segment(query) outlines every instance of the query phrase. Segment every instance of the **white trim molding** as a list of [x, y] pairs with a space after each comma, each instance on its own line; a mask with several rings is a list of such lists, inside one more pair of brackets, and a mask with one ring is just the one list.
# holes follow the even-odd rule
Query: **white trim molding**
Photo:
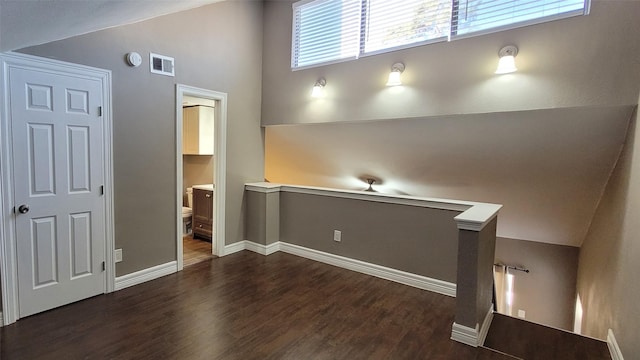
[[474, 347], [483, 346], [493, 318], [493, 303], [484, 318], [482, 325], [476, 324], [476, 328], [472, 328], [453, 322], [452, 331], [451, 339]]
[[229, 255], [238, 252], [242, 251], [246, 249], [246, 240], [242, 241], [240, 241], [232, 244], [226, 245], [225, 246], [224, 251], [225, 255]]
[[173, 261], [155, 266], [115, 278], [115, 290], [121, 290], [128, 287], [140, 284], [177, 272], [177, 261]]
[[214, 182], [215, 186], [214, 197], [214, 218], [212, 246], [212, 253], [220, 257], [227, 255], [225, 243], [226, 225], [225, 215], [226, 203], [226, 176], [227, 122], [227, 93], [209, 90], [181, 84], [176, 84], [176, 175], [176, 220], [177, 230], [176, 234], [177, 264], [178, 271], [183, 270], [183, 240], [182, 229], [183, 177], [182, 141], [183, 123], [182, 105], [184, 96], [192, 96], [216, 101], [214, 127], [214, 148], [215, 159]]
[[613, 332], [612, 329], [608, 329], [607, 340], [607, 345], [609, 349], [612, 360], [624, 360], [621, 350], [616, 340]]
[[283, 242], [276, 242], [265, 246], [247, 240], [225, 246], [225, 253], [228, 254], [245, 250], [251, 251], [265, 256], [275, 253], [279, 251], [342, 268], [354, 271], [399, 283], [421, 289], [452, 297], [456, 297], [456, 284], [411, 273], [341, 256], [307, 248], [301, 246]]
[[266, 256], [274, 253], [280, 251], [280, 243], [278, 242], [267, 245], [264, 245], [249, 241], [245, 240], [245, 249]]
[[0, 327], [4, 326], [3, 315], [1, 311], [0, 312]]
[[477, 323], [475, 328], [471, 328], [463, 325], [458, 324], [454, 322], [452, 328], [452, 332], [451, 339], [458, 342], [463, 343], [470, 346], [478, 347], [479, 337], [479, 326]]
[[425, 290], [453, 297], [455, 297], [456, 291], [456, 284], [411, 273], [345, 257], [307, 248], [289, 243], [279, 242], [279, 250], [283, 252], [295, 255], [320, 262], [369, 275], [392, 281]]

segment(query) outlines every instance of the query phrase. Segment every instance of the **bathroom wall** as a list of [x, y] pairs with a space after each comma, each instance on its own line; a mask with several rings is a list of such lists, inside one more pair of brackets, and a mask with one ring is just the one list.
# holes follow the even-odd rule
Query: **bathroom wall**
[[[262, 1], [225, 1], [218, 3], [129, 25], [112, 28], [20, 50], [26, 53], [112, 70], [113, 79], [113, 115], [115, 223], [115, 247], [123, 249], [123, 261], [116, 265], [116, 275], [120, 276], [176, 260], [176, 154], [175, 101], [177, 83], [228, 93], [227, 120], [226, 231], [223, 235], [227, 244], [243, 240], [244, 220], [242, 208], [245, 183], [264, 180], [264, 155], [263, 132], [260, 127], [262, 35]], [[175, 77], [150, 74], [148, 61], [150, 52], [175, 57]], [[123, 57], [132, 50], [141, 53], [144, 61], [139, 68], [128, 67]]]
[[215, 162], [215, 156], [211, 155], [183, 155], [183, 194], [185, 194], [184, 199], [184, 206], [187, 206], [186, 199], [186, 188], [198, 184], [210, 184], [214, 182]]

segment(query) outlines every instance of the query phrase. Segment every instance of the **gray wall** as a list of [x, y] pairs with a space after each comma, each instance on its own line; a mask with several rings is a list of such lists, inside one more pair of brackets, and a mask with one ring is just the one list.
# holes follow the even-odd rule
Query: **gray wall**
[[[175, 84], [179, 83], [228, 93], [226, 225], [225, 242], [232, 243], [243, 239], [243, 221], [242, 210], [244, 183], [263, 180], [263, 133], [260, 127], [262, 27], [262, 2], [227, 1], [138, 23], [105, 30], [21, 50], [23, 52], [113, 70], [113, 118], [115, 209], [115, 246], [123, 249], [123, 261], [117, 264], [117, 276], [176, 260], [176, 214], [175, 203], [176, 179]], [[176, 57], [176, 77], [149, 74], [148, 52]], [[128, 67], [123, 58], [129, 51], [137, 51], [143, 56], [143, 64], [137, 68]]]
[[625, 358], [630, 359], [640, 358], [640, 343], [638, 339], [638, 324], [640, 324], [640, 307], [637, 302], [640, 297], [640, 284], [638, 277], [640, 270], [640, 192], [640, 140], [638, 123], [640, 116], [636, 114], [628, 135], [627, 141], [615, 170], [612, 174], [597, 211], [586, 239], [580, 251], [578, 278], [578, 293], [583, 303], [583, 333], [589, 336], [605, 339], [609, 328], [613, 330], [615, 336]]
[[502, 238], [498, 238], [496, 243], [495, 262], [510, 265], [522, 266], [529, 269], [529, 273], [510, 271], [514, 276], [513, 316], [517, 316], [518, 309], [525, 310], [525, 318], [529, 321], [567, 330], [572, 332], [575, 307], [576, 288], [579, 248], [575, 247], [540, 243], [529, 241]]
[[[280, 240], [305, 247], [437, 279], [453, 283], [456, 283], [457, 249], [458, 232], [454, 218], [461, 212], [411, 206], [323, 196], [282, 192], [280, 196]], [[333, 230], [342, 230], [342, 241], [336, 243], [333, 239]]]
[[[640, 66], [637, 61], [640, 54], [640, 44], [636, 38], [640, 30], [640, 24], [637, 20], [640, 9], [640, 1], [593, 0], [591, 14], [487, 35], [429, 45], [362, 58], [357, 60], [292, 72], [290, 68], [292, 0], [284, 1], [265, 1], [262, 122], [266, 125], [301, 123], [386, 119], [570, 107], [636, 104], [640, 85]], [[520, 49], [517, 59], [519, 72], [505, 76], [494, 76], [500, 47], [511, 43], [516, 44]], [[406, 69], [402, 76], [404, 87], [388, 88], [384, 86], [392, 64], [398, 61], [405, 62]], [[327, 78], [324, 101], [311, 101], [309, 94], [313, 85], [320, 76]]]
[[457, 259], [458, 264], [457, 285], [455, 323], [474, 329], [478, 323], [481, 327], [485, 317], [492, 307], [493, 285], [493, 263], [496, 241], [497, 218], [493, 218], [480, 232], [460, 229]]

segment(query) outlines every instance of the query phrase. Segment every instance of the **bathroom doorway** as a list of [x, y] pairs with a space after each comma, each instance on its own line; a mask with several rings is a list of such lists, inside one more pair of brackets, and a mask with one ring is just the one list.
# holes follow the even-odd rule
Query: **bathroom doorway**
[[189, 265], [206, 260], [215, 255], [220, 256], [224, 255], [224, 212], [226, 153], [226, 94], [209, 90], [177, 84], [176, 95], [176, 183], [177, 236], [176, 247], [178, 271]]

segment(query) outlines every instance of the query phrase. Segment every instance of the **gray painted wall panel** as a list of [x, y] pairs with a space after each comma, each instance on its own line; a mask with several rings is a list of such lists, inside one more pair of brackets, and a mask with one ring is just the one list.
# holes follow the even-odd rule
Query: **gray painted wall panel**
[[[285, 192], [280, 194], [280, 239], [285, 242], [413, 273], [454, 283], [456, 282], [457, 250], [457, 227], [453, 219], [459, 212], [401, 205]], [[333, 230], [342, 230], [342, 241], [336, 243], [333, 239]]]
[[268, 194], [250, 191], [246, 191], [245, 194], [246, 205], [245, 210], [245, 239], [259, 244], [266, 245], [266, 216], [267, 218], [266, 207], [267, 195]]

